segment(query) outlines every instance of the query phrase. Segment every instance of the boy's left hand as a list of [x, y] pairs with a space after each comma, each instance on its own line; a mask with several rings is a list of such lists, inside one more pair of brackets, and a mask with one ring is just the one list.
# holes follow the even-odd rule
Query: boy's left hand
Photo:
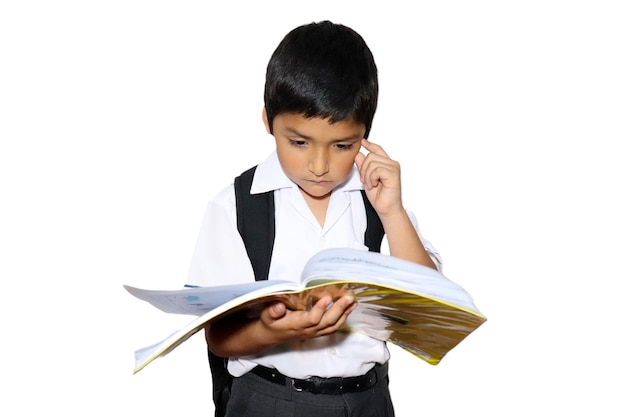
[[401, 194], [400, 164], [389, 157], [382, 147], [367, 140], [363, 139], [360, 144], [369, 152], [367, 156], [360, 152], [356, 155], [355, 161], [368, 198], [372, 205], [379, 215], [386, 215], [395, 213], [399, 210], [404, 210], [402, 205]]

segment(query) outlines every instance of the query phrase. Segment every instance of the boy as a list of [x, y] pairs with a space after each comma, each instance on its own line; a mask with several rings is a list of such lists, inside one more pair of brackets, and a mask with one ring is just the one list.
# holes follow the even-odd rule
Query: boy
[[[439, 267], [438, 255], [418, 234], [415, 218], [403, 208], [401, 197], [400, 167], [381, 147], [367, 140], [376, 108], [378, 93], [377, 69], [372, 54], [361, 36], [348, 27], [326, 21], [301, 26], [288, 33], [272, 55], [267, 68], [263, 119], [267, 132], [275, 138], [276, 150], [256, 168], [251, 194], [273, 191], [275, 206], [275, 238], [268, 279], [297, 279], [306, 261], [319, 250], [331, 247], [348, 247], [368, 250], [363, 241], [366, 224], [365, 206], [361, 193], [362, 188], [382, 222], [391, 255], [435, 268]], [[389, 353], [385, 343], [362, 335], [337, 332], [355, 306], [354, 298], [348, 295], [335, 300], [323, 296], [309, 311], [290, 311], [280, 302], [264, 308], [259, 317], [230, 317], [216, 322], [206, 329], [207, 344], [212, 352], [228, 359], [228, 371], [235, 377], [226, 411], [226, 417], [254, 415], [260, 417], [315, 416], [394, 416], [388, 387], [387, 364]], [[187, 284], [191, 286], [221, 285], [254, 281], [254, 275], [241, 237], [237, 229], [234, 189], [231, 184], [209, 202], [192, 261]]]

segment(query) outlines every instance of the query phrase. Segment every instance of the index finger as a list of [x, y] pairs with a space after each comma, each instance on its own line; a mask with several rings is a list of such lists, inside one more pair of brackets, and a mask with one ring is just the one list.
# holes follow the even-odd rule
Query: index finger
[[354, 305], [356, 301], [353, 295], [347, 295], [340, 298], [326, 307], [323, 316], [323, 325], [333, 325], [339, 321], [346, 313], [350, 311], [352, 306]]
[[387, 157], [389, 156], [387, 154], [381, 146], [370, 141], [366, 139], [362, 139], [361, 144], [361, 146], [365, 148], [368, 151], [375, 154], [380, 155]]

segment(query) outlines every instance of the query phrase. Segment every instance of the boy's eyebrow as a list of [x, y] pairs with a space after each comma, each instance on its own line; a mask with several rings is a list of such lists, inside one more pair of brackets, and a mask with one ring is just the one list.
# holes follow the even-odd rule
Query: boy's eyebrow
[[287, 127], [286, 129], [285, 127], [286, 134], [291, 134], [295, 135], [304, 139], [310, 140], [311, 138], [307, 135], [305, 135], [293, 128]]
[[[300, 132], [293, 128], [287, 127], [285, 130], [287, 134], [293, 134], [306, 140], [312, 140], [313, 138]], [[355, 141], [355, 142], [360, 140], [363, 137], [357, 133], [354, 134], [354, 135], [342, 138], [333, 139], [332, 141], [334, 142]]]

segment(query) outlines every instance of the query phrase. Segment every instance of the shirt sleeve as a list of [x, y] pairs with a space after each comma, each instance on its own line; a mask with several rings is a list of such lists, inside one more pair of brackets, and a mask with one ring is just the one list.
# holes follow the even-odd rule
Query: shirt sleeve
[[415, 216], [411, 211], [407, 210], [408, 215], [410, 220], [418, 235], [426, 251], [435, 265], [438, 271], [442, 271], [443, 264], [441, 256], [431, 243], [426, 239], [422, 235], [419, 229], [417, 220]]
[[188, 272], [186, 286], [208, 286], [238, 284], [254, 281], [254, 274], [242, 239], [237, 229], [234, 187], [231, 185], [223, 190], [209, 202], [205, 211]]

